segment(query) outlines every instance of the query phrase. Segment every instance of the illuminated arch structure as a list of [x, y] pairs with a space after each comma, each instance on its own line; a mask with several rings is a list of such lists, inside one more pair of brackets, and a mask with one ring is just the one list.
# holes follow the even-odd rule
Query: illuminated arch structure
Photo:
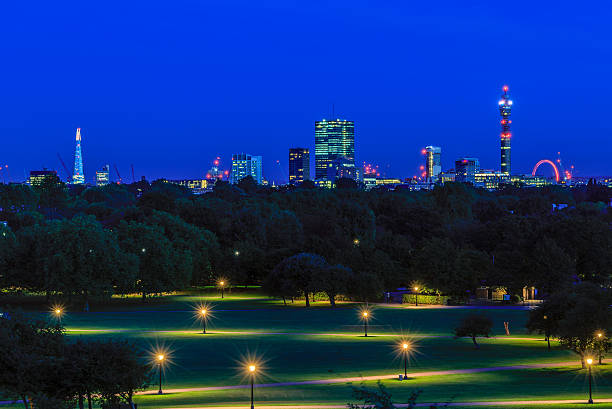
[[535, 176], [537, 170], [539, 166], [545, 163], [550, 165], [553, 169], [555, 174], [555, 181], [558, 183], [560, 180], [560, 176], [559, 171], [556, 165], [551, 161], [547, 159], [543, 159], [536, 163], [534, 167], [532, 172], [532, 176]]

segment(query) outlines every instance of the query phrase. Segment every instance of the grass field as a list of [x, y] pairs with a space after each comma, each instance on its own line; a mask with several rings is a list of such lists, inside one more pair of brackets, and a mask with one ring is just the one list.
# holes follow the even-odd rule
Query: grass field
[[[164, 371], [164, 389], [215, 387], [248, 384], [244, 368], [249, 357], [256, 357], [260, 368], [255, 383], [279, 383], [366, 376], [393, 375], [403, 373], [403, 360], [397, 353], [397, 341], [408, 338], [414, 347], [409, 362], [409, 372], [434, 371], [576, 361], [577, 356], [556, 346], [549, 352], [540, 336], [527, 334], [524, 329], [527, 311], [519, 308], [490, 308], [477, 310], [493, 318], [495, 338], [478, 340], [482, 347], [477, 351], [469, 339], [453, 339], [452, 330], [462, 316], [474, 311], [466, 308], [402, 308], [372, 305], [368, 338], [364, 337], [357, 304], [339, 304], [335, 309], [321, 302], [308, 309], [299, 301], [285, 307], [281, 301], [268, 299], [255, 292], [232, 293], [222, 300], [217, 296], [182, 295], [162, 298], [145, 303], [138, 299], [114, 300], [111, 305], [97, 306], [89, 313], [67, 312], [62, 319], [70, 337], [96, 338], [123, 337], [138, 343], [151, 353], [161, 347], [169, 352], [171, 363]], [[404, 401], [413, 390], [421, 389], [420, 402], [466, 402], [512, 400], [583, 399], [588, 392], [588, 379], [584, 370], [573, 367], [509, 370], [465, 374], [424, 376], [402, 381], [388, 379], [382, 381], [398, 403]], [[351, 386], [360, 386], [361, 382], [339, 382], [328, 384], [262, 387], [255, 390], [256, 402], [263, 404], [345, 404], [351, 400]], [[141, 395], [136, 398], [139, 407], [152, 408], [223, 406], [249, 406], [249, 389], [225, 389], [220, 390], [172, 393], [161, 395]], [[612, 398], [612, 365], [594, 366], [594, 389], [596, 398]], [[195, 317], [194, 308], [203, 301], [213, 305], [214, 317], [207, 325], [207, 334], [201, 334], [201, 324]], [[503, 321], [510, 321], [511, 337], [505, 337]], [[364, 385], [375, 387], [377, 381], [366, 381]]]

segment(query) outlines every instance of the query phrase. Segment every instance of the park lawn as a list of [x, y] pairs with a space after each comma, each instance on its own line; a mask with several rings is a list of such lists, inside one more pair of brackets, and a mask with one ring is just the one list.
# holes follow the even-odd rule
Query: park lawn
[[[335, 309], [320, 301], [307, 309], [301, 300], [284, 307], [282, 301], [270, 299], [255, 291], [230, 293], [222, 301], [216, 293], [197, 294], [189, 293], [157, 298], [143, 304], [137, 297], [119, 300], [104, 308], [94, 307], [90, 313], [68, 312], [61, 318], [70, 338], [97, 339], [124, 338], [134, 342], [151, 352], [161, 348], [167, 350], [171, 363], [164, 369], [164, 388], [183, 388], [245, 384], [244, 373], [246, 357], [255, 356], [260, 359], [263, 370], [256, 382], [267, 383], [379, 375], [400, 374], [403, 370], [403, 361], [396, 353], [397, 342], [405, 337], [414, 345], [409, 371], [416, 372], [557, 362], [578, 361], [577, 356], [555, 344], [550, 352], [540, 336], [527, 334], [524, 328], [528, 313], [525, 309], [509, 308], [474, 309], [451, 308], [409, 308], [381, 305], [370, 306], [369, 337], [363, 337], [363, 326], [358, 313], [359, 303], [340, 303]], [[398, 401], [406, 398], [413, 386], [424, 390], [420, 401], [444, 401], [455, 395], [455, 400], [554, 399], [583, 397], [584, 373], [575, 367], [562, 370], [551, 369], [490, 372], [470, 375], [450, 375], [419, 378], [407, 382], [384, 381]], [[351, 398], [351, 385], [337, 384], [262, 388], [257, 391], [258, 399], [271, 403], [345, 404]], [[148, 408], [190, 405], [245, 403], [246, 389], [220, 391], [194, 392], [157, 396], [139, 396], [137, 400]], [[476, 351], [470, 339], [453, 339], [452, 330], [463, 316], [475, 312], [485, 314], [493, 318], [495, 338], [478, 340], [482, 347]], [[202, 302], [213, 304], [214, 317], [207, 325], [208, 334], [203, 335], [194, 308]], [[599, 392], [612, 394], [607, 365], [597, 377]], [[511, 338], [504, 337], [504, 321], [510, 322]]]
[[[466, 402], [516, 400], [585, 399], [589, 396], [587, 371], [569, 367], [568, 368], [538, 369], [493, 372], [473, 374], [437, 376], [416, 378], [408, 381], [386, 380], [382, 382], [397, 403], [405, 403], [412, 391], [421, 390], [418, 402]], [[345, 404], [350, 401], [355, 402], [352, 398], [352, 388], [361, 386], [376, 387], [376, 381], [320, 385], [308, 385], [262, 388], [256, 389], [255, 396], [256, 402], [261, 405], [302, 404]], [[228, 390], [199, 392], [187, 392], [163, 395], [138, 395], [135, 400], [141, 408], [164, 408], [186, 406], [228, 405], [248, 405], [249, 389]], [[612, 366], [605, 365], [594, 369], [594, 398], [612, 398]]]
[[[361, 305], [343, 303], [332, 309], [325, 303], [316, 303], [312, 308], [304, 308], [302, 302], [284, 307], [281, 301], [264, 298], [242, 298], [233, 296], [224, 299], [194, 296], [176, 296], [166, 298], [169, 303], [139, 304], [118, 310], [106, 311], [93, 310], [89, 313], [75, 312], [67, 312], [62, 321], [67, 328], [84, 329], [182, 330], [198, 328], [200, 325], [194, 314], [195, 308], [203, 302], [211, 305], [214, 317], [207, 325], [212, 329], [227, 331], [296, 332], [328, 332], [339, 333], [352, 332], [359, 333], [364, 330], [358, 312]], [[525, 324], [527, 316], [526, 310], [504, 308], [474, 310], [458, 308], [436, 308], [426, 307], [421, 309], [388, 307], [384, 306], [371, 306], [371, 318], [368, 323], [370, 333], [419, 333], [433, 335], [450, 335], [462, 317], [475, 311], [492, 317], [494, 321], [493, 335], [505, 335], [503, 323], [510, 322], [511, 336], [526, 336]]]

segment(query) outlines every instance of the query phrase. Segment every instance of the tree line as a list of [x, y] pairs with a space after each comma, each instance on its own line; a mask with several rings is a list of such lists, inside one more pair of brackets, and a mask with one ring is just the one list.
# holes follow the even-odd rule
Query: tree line
[[[146, 296], [196, 285], [212, 284], [218, 276], [227, 277], [232, 284], [264, 284], [271, 294], [289, 298], [319, 291], [334, 297], [340, 294], [363, 300], [379, 298], [383, 290], [405, 287], [416, 281], [432, 291], [460, 298], [471, 297], [479, 286], [503, 286], [512, 294], [520, 294], [523, 286], [535, 286], [544, 295], [571, 288], [574, 283], [586, 281], [608, 286], [612, 273], [611, 189], [595, 184], [577, 188], [558, 186], [523, 189], [507, 185], [495, 193], [460, 183], [448, 183], [429, 191], [388, 190], [381, 188], [363, 192], [350, 183], [340, 183], [338, 189], [319, 189], [308, 183], [298, 187], [273, 188], [255, 185], [249, 177], [234, 185], [219, 181], [212, 192], [194, 197], [187, 188], [162, 181], [96, 187], [66, 186], [57, 181], [47, 181], [40, 186], [0, 185], [0, 221], [7, 222], [0, 235], [0, 285], [4, 288], [22, 289], [80, 299], [85, 308], [90, 297], [106, 297], [112, 294], [139, 293]], [[568, 204], [566, 209], [553, 211], [553, 204]], [[311, 260], [297, 273], [306, 253]]]
[[0, 389], [6, 397], [21, 401], [25, 408], [50, 409], [74, 408], [76, 404], [82, 409], [86, 406], [91, 409], [95, 401], [110, 409], [118, 408], [121, 403], [126, 404], [133, 408], [133, 396], [136, 391], [146, 388], [151, 379], [153, 368], [139, 348], [127, 341], [114, 339], [105, 340], [68, 342], [61, 326], [47, 321], [28, 317], [19, 312], [3, 312], [0, 318], [0, 345], [4, 346], [0, 359]]

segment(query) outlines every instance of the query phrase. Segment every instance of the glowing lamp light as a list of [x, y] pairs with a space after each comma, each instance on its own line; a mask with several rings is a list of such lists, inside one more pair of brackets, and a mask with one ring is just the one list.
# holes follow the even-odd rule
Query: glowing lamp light
[[220, 281], [220, 283], [218, 283], [222, 286], [224, 286], [225, 282], [224, 281]]
[[256, 369], [256, 366], [254, 365], [250, 365], [248, 368], [249, 372], [254, 373]]
[[597, 335], [600, 339], [601, 338], [603, 334], [602, 333], [598, 333]]
[[200, 311], [203, 317], [204, 316], [205, 316], [207, 312], [207, 310], [205, 309], [201, 309], [201, 311]]
[[593, 359], [589, 358], [586, 360], [586, 361], [588, 365], [592, 365]]
[[367, 318], [368, 314], [368, 312], [363, 312], [363, 317], [366, 318]]
[[402, 347], [405, 352], [409, 347], [410, 346], [406, 343], [403, 343]]
[[56, 315], [60, 315], [62, 311], [60, 310], [62, 309], [55, 309], [55, 313]]
[[157, 357], [157, 360], [160, 362], [162, 362], [164, 359], [165, 358], [163, 354], [159, 354]]

